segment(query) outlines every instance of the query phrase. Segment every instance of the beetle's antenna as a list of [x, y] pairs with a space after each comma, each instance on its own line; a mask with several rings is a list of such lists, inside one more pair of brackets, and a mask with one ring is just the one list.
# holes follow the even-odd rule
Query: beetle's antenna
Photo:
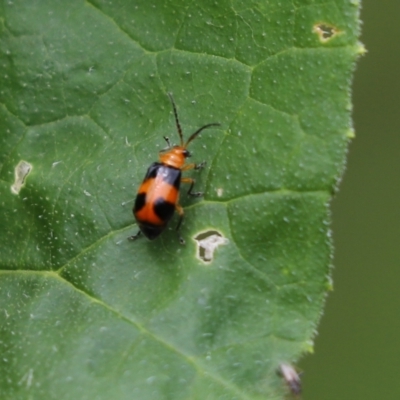
[[190, 142], [196, 138], [200, 132], [204, 131], [203, 130], [213, 126], [220, 126], [220, 124], [218, 123], [209, 123], [211, 124], [204, 125], [204, 126], [200, 128], [191, 135], [187, 141], [184, 147], [186, 148]]
[[173, 97], [172, 98], [172, 93], [168, 92], [168, 95], [171, 101], [173, 108], [174, 115], [177, 129], [180, 139], [181, 146], [183, 146], [183, 139], [182, 130], [179, 121], [176, 106]]

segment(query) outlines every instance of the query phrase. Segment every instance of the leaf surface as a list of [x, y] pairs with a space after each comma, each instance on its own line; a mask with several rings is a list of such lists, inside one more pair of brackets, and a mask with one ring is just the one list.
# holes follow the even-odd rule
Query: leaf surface
[[[218, 2], [150, 1], [10, 1], [0, 7], [1, 22], [0, 57], [0, 300], [3, 316], [0, 323], [0, 386], [3, 399], [266, 399], [282, 399], [288, 390], [276, 372], [281, 362], [294, 363], [304, 352], [312, 350], [312, 341], [330, 283], [331, 247], [328, 204], [344, 169], [345, 153], [351, 132], [349, 87], [355, 59], [361, 51], [358, 42], [358, 2], [297, 0], [292, 2], [223, 0]], [[129, 242], [127, 237], [138, 232], [131, 210], [137, 189], [150, 163], [156, 160], [166, 134], [175, 144], [178, 140], [170, 102], [166, 93], [173, 92], [185, 138], [205, 123], [219, 122], [221, 126], [206, 130], [191, 145], [194, 162], [207, 161], [206, 169], [185, 174], [196, 178], [196, 187], [205, 192], [203, 199], [188, 199], [183, 188], [180, 200], [186, 212], [182, 232], [187, 244], [181, 247], [174, 231], [175, 219], [158, 240]], [[220, 244], [206, 261], [198, 246], [198, 234], [218, 231]]]

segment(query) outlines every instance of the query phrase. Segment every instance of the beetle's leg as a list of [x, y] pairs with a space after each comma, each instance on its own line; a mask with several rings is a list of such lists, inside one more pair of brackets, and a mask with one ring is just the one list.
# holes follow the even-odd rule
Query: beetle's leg
[[204, 161], [198, 164], [192, 163], [191, 163], [184, 165], [181, 169], [181, 171], [186, 171], [192, 169], [198, 170], [204, 168], [205, 164], [206, 166], [206, 161]]
[[198, 164], [195, 164], [194, 169], [197, 170], [204, 168], [206, 164], [206, 161], [204, 161]]
[[140, 229], [137, 233], [137, 234], [131, 236], [126, 239], [133, 241], [137, 239], [138, 239], [142, 232], [141, 231]]
[[178, 233], [178, 238], [181, 244], [184, 245], [185, 243], [185, 241], [179, 232], [184, 216], [184, 212], [182, 207], [178, 204], [176, 204], [175, 207], [176, 210], [179, 215], [179, 218], [178, 223], [176, 227], [177, 235]]
[[192, 163], [188, 163], [190, 164], [184, 164], [186, 165], [182, 166], [181, 171], [186, 171], [191, 169], [195, 169], [196, 168], [196, 164]]
[[183, 183], [190, 183], [190, 185], [189, 189], [187, 193], [190, 196], [195, 197], [199, 197], [203, 195], [203, 192], [192, 192], [193, 187], [195, 183], [195, 180], [191, 178], [182, 178], [181, 181]]

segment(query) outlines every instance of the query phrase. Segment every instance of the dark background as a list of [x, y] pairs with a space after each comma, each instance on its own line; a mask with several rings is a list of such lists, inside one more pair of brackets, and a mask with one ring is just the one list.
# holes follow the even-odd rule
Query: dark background
[[304, 400], [400, 400], [400, 394], [400, 61], [400, 0], [363, 0], [361, 16], [363, 23], [361, 40], [369, 52], [358, 61], [353, 88], [353, 114], [356, 137], [350, 146], [346, 171], [338, 193], [332, 203], [335, 252], [333, 277], [334, 281], [334, 292], [329, 295], [315, 344], [315, 354], [307, 356], [301, 361]]

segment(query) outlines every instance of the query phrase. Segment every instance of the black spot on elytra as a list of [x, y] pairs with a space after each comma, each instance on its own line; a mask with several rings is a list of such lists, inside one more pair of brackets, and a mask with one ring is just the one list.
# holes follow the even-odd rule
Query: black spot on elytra
[[135, 213], [139, 211], [144, 207], [146, 200], [146, 195], [145, 193], [141, 193], [137, 195], [134, 206], [133, 211]]
[[146, 173], [144, 180], [145, 181], [152, 178], [155, 178], [160, 168], [163, 167], [163, 164], [156, 162], [155, 162], [151, 164]]
[[178, 169], [172, 167], [166, 166], [161, 163], [154, 162], [148, 169], [145, 177], [143, 181], [144, 182], [150, 179], [153, 179], [157, 177], [162, 177], [163, 181], [169, 184], [179, 190], [180, 186], [181, 178], [181, 171]]
[[168, 183], [169, 185], [173, 186], [179, 191], [180, 187], [181, 177], [181, 171], [178, 169], [166, 166], [163, 166], [159, 168], [158, 174], [162, 176], [164, 182]]
[[175, 206], [173, 203], [166, 201], [161, 197], [154, 202], [154, 211], [159, 218], [163, 221], [166, 222], [170, 220], [174, 214]]

